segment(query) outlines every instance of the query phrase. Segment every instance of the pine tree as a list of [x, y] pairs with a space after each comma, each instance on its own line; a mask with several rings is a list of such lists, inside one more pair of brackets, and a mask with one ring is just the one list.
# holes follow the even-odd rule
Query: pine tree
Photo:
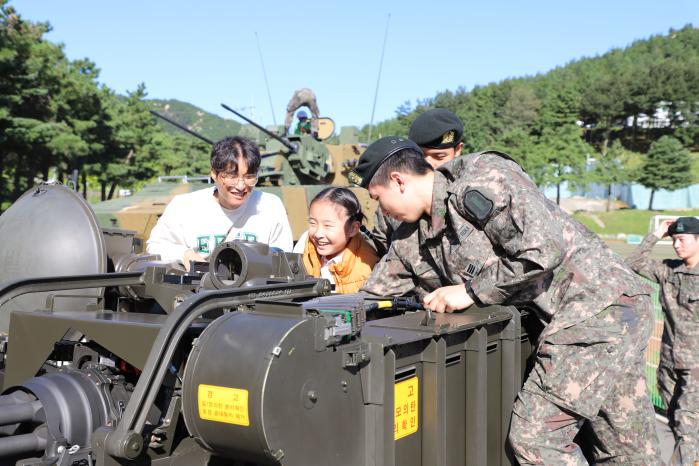
[[653, 143], [641, 168], [641, 172], [638, 181], [646, 187], [651, 189], [651, 193], [648, 210], [652, 210], [653, 199], [656, 190], [663, 189], [672, 191], [684, 188], [692, 184], [693, 180], [691, 169], [691, 160], [689, 152], [678, 140], [670, 136], [664, 136], [657, 141]]

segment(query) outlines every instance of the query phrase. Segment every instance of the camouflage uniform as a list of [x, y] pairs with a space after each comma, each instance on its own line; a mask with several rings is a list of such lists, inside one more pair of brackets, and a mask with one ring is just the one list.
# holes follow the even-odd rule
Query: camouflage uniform
[[443, 286], [466, 283], [483, 270], [488, 269], [498, 260], [488, 239], [483, 232], [477, 229], [467, 220], [460, 216], [447, 192], [448, 183], [443, 174], [436, 172], [431, 219], [424, 216], [416, 223], [401, 223], [391, 219], [392, 223], [398, 223], [398, 229], [388, 236], [392, 241], [388, 252], [374, 268], [371, 276], [362, 289], [373, 294], [384, 296], [398, 296], [412, 293], [420, 297]]
[[699, 265], [688, 269], [681, 259], [652, 260], [647, 257], [659, 239], [650, 233], [627, 260], [636, 272], [660, 285], [660, 300], [665, 317], [660, 362], [658, 370], [658, 383], [661, 395], [668, 409], [668, 415], [676, 442], [671, 464], [691, 464], [695, 461], [699, 461]]
[[[467, 281], [467, 268], [476, 269], [469, 284], [471, 295], [484, 304], [533, 304], [544, 325], [534, 366], [514, 404], [510, 440], [516, 459], [522, 464], [588, 464], [573, 439], [586, 419], [594, 432], [595, 445], [592, 453], [596, 460], [632, 464], [661, 464], [652, 408], [645, 383], [643, 354], [651, 331], [650, 290], [599, 238], [566, 214], [544, 196], [521, 168], [504, 154], [485, 152], [460, 157], [439, 168], [435, 174], [433, 201], [432, 233], [462, 240], [484, 233], [492, 247], [477, 251], [447, 250], [448, 239], [427, 257], [430, 230], [420, 220], [420, 262], [414, 257], [400, 258], [402, 233], [406, 228], [403, 224], [395, 234], [392, 248], [364, 287], [369, 291], [391, 291], [395, 282], [404, 284], [395, 291], [403, 291], [408, 287], [407, 278], [394, 275], [431, 262], [443, 286], [460, 282], [448, 278], [455, 273]], [[396, 265], [396, 255], [402, 266]]]
[[[287, 106], [287, 111], [285, 119], [285, 134], [287, 133], [293, 120], [294, 112], [302, 106], [307, 106], [310, 110], [313, 118], [312, 122], [317, 120], [319, 117], [319, 110], [317, 104], [315, 93], [310, 89], [306, 88], [302, 88], [295, 91]], [[312, 129], [317, 133], [317, 127]]]
[[377, 241], [382, 244], [384, 248], [388, 251], [390, 247], [393, 235], [401, 223], [397, 220], [389, 216], [383, 214], [383, 213], [379, 207], [375, 212], [374, 226], [371, 232], [374, 241]]

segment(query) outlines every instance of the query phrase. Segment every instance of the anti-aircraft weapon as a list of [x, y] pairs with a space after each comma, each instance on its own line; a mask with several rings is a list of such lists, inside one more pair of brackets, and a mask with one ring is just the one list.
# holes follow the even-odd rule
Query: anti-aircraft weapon
[[[376, 204], [363, 189], [351, 188], [346, 175], [365, 148], [359, 143], [356, 127], [343, 127], [339, 136], [339, 144], [331, 144], [320, 141], [309, 135], [283, 135], [280, 127], [265, 128], [226, 105], [221, 105], [249, 124], [240, 126], [239, 134], [249, 137], [258, 143], [263, 156], [259, 172], [260, 181], [256, 189], [275, 194], [281, 198], [288, 212], [293, 235], [296, 241], [307, 228], [308, 203], [318, 192], [329, 185], [350, 187], [358, 197], [369, 222], [367, 227], [371, 228]], [[98, 203], [93, 206], [100, 225], [109, 228], [120, 228], [134, 230], [138, 241], [145, 242], [166, 205], [175, 195], [211, 186], [207, 177], [202, 181], [191, 182], [192, 178], [182, 177], [183, 183], [160, 183], [148, 186], [133, 196]], [[209, 144], [214, 143], [210, 139], [158, 112], [150, 111], [154, 115]], [[321, 128], [334, 126], [331, 119], [321, 119]], [[333, 134], [331, 129], [326, 135]]]
[[[363, 295], [331, 295], [328, 281], [308, 278], [298, 255], [288, 254], [254, 243], [235, 242], [219, 244], [208, 263], [196, 263], [189, 273], [159, 261], [157, 257], [132, 254], [127, 231], [91, 229], [97, 223], [84, 201], [65, 187], [47, 184], [22, 196], [20, 209], [9, 208], [0, 218], [0, 231], [25, 224], [51, 208], [60, 210], [66, 218], [87, 221], [51, 224], [55, 249], [47, 256], [28, 256], [35, 244], [0, 245], [0, 260], [26, 256], [32, 263], [20, 260], [12, 275], [0, 270], [0, 313], [11, 312], [8, 341], [0, 346], [4, 378], [0, 400], [0, 464], [37, 465], [327, 465], [484, 465], [509, 463], [504, 446], [512, 403], [522, 380], [523, 358], [531, 349], [517, 310], [498, 306], [470, 310], [459, 314], [429, 314], [409, 298], [386, 298]], [[33, 308], [15, 308], [18, 299], [39, 294]], [[76, 248], [73, 236], [103, 248]], [[92, 290], [72, 295], [70, 306], [63, 298], [73, 290]], [[64, 266], [68, 273], [55, 273], [55, 264]], [[93, 271], [88, 265], [95, 262], [106, 266]], [[83, 270], [71, 262], [84, 258]]]

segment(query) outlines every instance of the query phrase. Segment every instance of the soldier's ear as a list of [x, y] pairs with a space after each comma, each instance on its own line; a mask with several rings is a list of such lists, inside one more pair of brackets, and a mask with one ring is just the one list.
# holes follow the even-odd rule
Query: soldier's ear
[[403, 173], [402, 173], [398, 171], [394, 171], [389, 174], [389, 179], [397, 184], [397, 185], [402, 193], [403, 192], [406, 182], [406, 178]]

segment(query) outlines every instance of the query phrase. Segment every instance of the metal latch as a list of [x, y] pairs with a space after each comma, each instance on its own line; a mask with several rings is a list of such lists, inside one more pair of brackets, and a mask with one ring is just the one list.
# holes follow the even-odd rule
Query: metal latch
[[371, 359], [368, 346], [369, 345], [363, 344], [351, 348], [345, 349], [344, 348], [342, 358], [343, 368], [356, 368], [368, 363]]

